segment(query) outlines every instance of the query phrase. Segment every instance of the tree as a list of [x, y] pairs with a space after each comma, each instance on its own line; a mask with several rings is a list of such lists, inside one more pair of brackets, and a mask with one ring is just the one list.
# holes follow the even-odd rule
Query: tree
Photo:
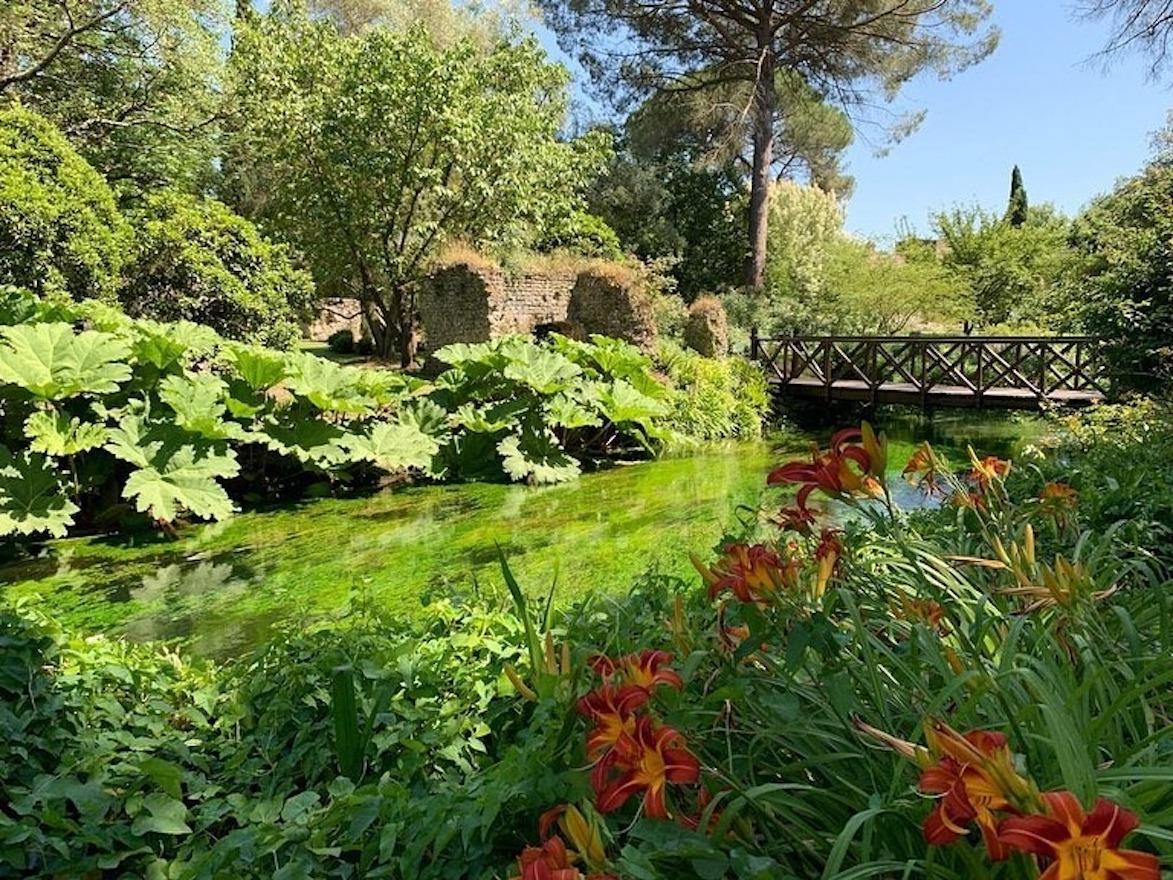
[[619, 102], [638, 96], [708, 90], [719, 84], [738, 84], [748, 100], [742, 107], [752, 145], [748, 284], [761, 288], [766, 266], [769, 190], [774, 178], [778, 122], [794, 109], [781, 103], [778, 75], [790, 72], [823, 99], [858, 108], [876, 94], [891, 100], [908, 80], [927, 68], [944, 77], [983, 58], [996, 44], [996, 32], [985, 27], [991, 8], [987, 0], [660, 0], [539, 0], [568, 51], [576, 51], [586, 70]]
[[220, 0], [23, 0], [0, 8], [0, 100], [16, 98], [54, 121], [85, 156], [116, 188], [125, 181], [130, 192], [164, 184], [194, 189], [211, 173], [218, 113], [218, 79], [223, 60], [222, 42], [226, 20]]
[[289, 348], [301, 335], [301, 325], [314, 297], [311, 276], [295, 267], [286, 248], [264, 239], [253, 224], [218, 201], [163, 190], [147, 197], [144, 208], [134, 214], [138, 234], [125, 270], [126, 280], [120, 297], [129, 314], [170, 322], [184, 320], [207, 325], [226, 337], [273, 347]]
[[45, 118], [20, 106], [0, 111], [0, 285], [17, 285], [41, 294], [65, 294], [77, 298], [114, 298], [132, 230], [119, 212], [112, 191], [103, 178], [73, 149], [62, 134]]
[[1071, 238], [1077, 256], [1068, 289], [1068, 299], [1073, 317], [1086, 331], [1105, 337], [1117, 376], [1127, 386], [1151, 390], [1173, 381], [1173, 210], [1173, 124], [1157, 139], [1158, 153], [1141, 173], [1118, 184], [1114, 191], [1094, 201], [1075, 221]]
[[566, 112], [566, 72], [547, 61], [536, 41], [529, 39], [483, 52], [468, 38], [442, 49], [422, 27], [401, 34], [377, 26], [346, 38], [329, 22], [313, 21], [293, 10], [256, 19], [243, 27], [233, 55], [235, 91], [240, 110], [229, 156], [246, 156], [249, 174], [238, 179], [244, 205], [306, 255], [323, 294], [357, 297], [367, 310], [381, 353], [397, 345], [403, 364], [414, 359], [415, 288], [443, 245], [458, 238], [474, 246], [517, 245], [531, 241], [581, 207], [579, 189], [606, 158], [607, 138], [596, 133], [570, 143], [557, 138]]
[[1112, 19], [1112, 31], [1102, 55], [1109, 58], [1126, 52], [1137, 51], [1149, 56], [1150, 75], [1155, 78], [1162, 73], [1170, 58], [1173, 39], [1173, 0], [1086, 0], [1079, 12], [1083, 17], [1092, 20]]
[[1015, 164], [1012, 173], [1009, 200], [1005, 220], [1013, 227], [1020, 227], [1027, 222], [1029, 214], [1029, 203], [1020, 168]]

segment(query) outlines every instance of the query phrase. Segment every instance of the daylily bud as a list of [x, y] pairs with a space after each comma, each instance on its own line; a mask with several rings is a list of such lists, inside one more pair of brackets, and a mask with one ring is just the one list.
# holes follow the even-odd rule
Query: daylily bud
[[504, 665], [504, 673], [518, 693], [525, 699], [533, 701], [537, 701], [537, 694], [530, 688], [525, 683], [511, 664]]
[[1033, 567], [1035, 564], [1035, 538], [1033, 528], [1029, 523], [1025, 528], [1024, 548], [1025, 552], [1025, 556], [1027, 563]]
[[606, 852], [598, 826], [589, 822], [583, 814], [573, 805], [568, 805], [560, 820], [560, 825], [579, 853], [592, 869], [600, 869], [606, 865]]

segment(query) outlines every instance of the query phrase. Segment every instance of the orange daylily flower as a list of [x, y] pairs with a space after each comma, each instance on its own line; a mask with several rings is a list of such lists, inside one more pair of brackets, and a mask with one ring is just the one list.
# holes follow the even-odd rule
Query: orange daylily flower
[[645, 650], [637, 654], [631, 654], [616, 658], [611, 658], [604, 655], [594, 655], [588, 659], [588, 665], [606, 681], [618, 681], [624, 685], [640, 689], [649, 694], [658, 686], [665, 685], [679, 690], [683, 689], [683, 681], [678, 673], [665, 666], [674, 658], [670, 652], [659, 650]]
[[574, 855], [566, 846], [560, 837], [554, 836], [543, 842], [540, 847], [526, 847], [518, 858], [519, 874], [510, 880], [582, 880], [583, 874], [571, 864]]
[[591, 779], [596, 791], [597, 806], [600, 812], [607, 813], [620, 809], [631, 796], [643, 792], [643, 812], [650, 818], [671, 818], [665, 798], [668, 783], [691, 784], [698, 780], [700, 772], [699, 760], [686, 748], [684, 738], [673, 728], [657, 725], [650, 717], [642, 716], [637, 720], [634, 734], [621, 739], [609, 754], [607, 779]]
[[586, 741], [587, 756], [592, 760], [597, 760], [607, 748], [612, 747], [624, 734], [629, 735], [634, 732], [636, 711], [649, 700], [649, 692], [643, 688], [632, 686], [617, 687], [611, 684], [604, 684], [580, 699], [577, 704], [577, 711], [595, 724]]
[[929, 442], [922, 442], [913, 453], [902, 472], [902, 477], [911, 485], [920, 489], [928, 495], [942, 493], [946, 490], [940, 485], [940, 464]]
[[725, 555], [709, 568], [693, 556], [692, 562], [709, 585], [709, 592], [711, 599], [728, 589], [739, 600], [746, 603], [761, 602], [795, 584], [798, 566], [797, 559], [785, 560], [773, 549], [764, 545], [731, 544], [724, 548]]
[[980, 490], [984, 492], [995, 478], [1005, 478], [1011, 470], [1011, 462], [995, 456], [989, 456], [979, 459], [971, 447], [970, 452], [972, 466], [969, 475], [970, 479], [975, 482]]
[[896, 618], [913, 623], [921, 623], [940, 634], [948, 632], [945, 609], [940, 603], [929, 599], [912, 598], [901, 594], [897, 603], [891, 611]]
[[1057, 482], [1048, 482], [1043, 487], [1039, 496], [1040, 508], [1043, 513], [1053, 518], [1058, 525], [1063, 526], [1070, 521], [1071, 514], [1078, 505], [1078, 492], [1068, 484]]
[[964, 837], [971, 822], [980, 828], [990, 859], [1000, 861], [1008, 857], [1008, 850], [999, 842], [997, 812], [1014, 811], [999, 775], [990, 768], [997, 765], [1011, 767], [1012, 760], [1005, 736], [997, 732], [980, 730], [960, 735], [943, 725], [946, 734], [940, 728], [926, 727], [926, 736], [934, 752], [942, 754], [937, 763], [922, 772], [918, 786], [922, 792], [941, 796], [922, 827], [926, 841], [934, 845], [946, 845]]
[[1050, 863], [1039, 880], [1160, 880], [1159, 861], [1155, 855], [1119, 848], [1123, 839], [1140, 824], [1135, 814], [1106, 799], [1100, 798], [1091, 812], [1086, 814], [1077, 798], [1070, 792], [1060, 791], [1043, 794], [1047, 814], [1012, 817], [1005, 820], [999, 830], [1000, 842], [1007, 848], [1033, 854]]

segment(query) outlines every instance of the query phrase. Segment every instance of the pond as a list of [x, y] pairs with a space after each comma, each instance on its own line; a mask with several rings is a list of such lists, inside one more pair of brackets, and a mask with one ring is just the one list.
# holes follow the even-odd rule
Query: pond
[[[225, 522], [183, 529], [176, 539], [87, 538], [50, 542], [33, 558], [0, 567], [0, 581], [10, 598], [28, 597], [67, 626], [126, 635], [135, 640], [184, 638], [197, 653], [218, 657], [234, 655], [262, 641], [276, 623], [318, 620], [364, 604], [397, 614], [413, 615], [430, 596], [500, 587], [498, 546], [529, 593], [544, 595], [555, 582], [557, 602], [567, 602], [591, 592], [621, 592], [647, 570], [690, 577], [689, 550], [708, 550], [745, 509], [758, 506], [767, 470], [780, 461], [802, 455], [814, 439], [825, 442], [827, 431], [813, 435], [790, 433], [771, 442], [741, 444], [696, 455], [617, 467], [552, 487], [484, 484], [409, 487], [358, 498], [317, 500], [269, 511], [244, 514]], [[922, 438], [960, 460], [967, 442], [983, 453], [1012, 454], [1016, 445], [1039, 434], [1040, 422], [1004, 414], [942, 414], [931, 420], [905, 414], [885, 418], [894, 469], [898, 471]]]

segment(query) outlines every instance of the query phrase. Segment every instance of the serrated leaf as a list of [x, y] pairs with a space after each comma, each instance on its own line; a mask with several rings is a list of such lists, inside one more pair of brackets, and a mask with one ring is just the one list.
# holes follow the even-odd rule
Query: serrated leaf
[[0, 383], [14, 384], [43, 399], [57, 400], [85, 393], [113, 394], [131, 375], [131, 366], [126, 362], [130, 355], [130, 349], [124, 341], [113, 334], [89, 330], [78, 333], [68, 323], [40, 323], [5, 327], [0, 333]]
[[393, 471], [412, 467], [427, 470], [430, 466], [433, 458], [439, 449], [439, 445], [434, 438], [422, 432], [414, 425], [383, 422], [375, 425], [369, 433], [352, 435], [346, 438], [345, 443], [356, 459], [370, 461], [384, 470]]
[[281, 454], [291, 455], [303, 464], [311, 464], [324, 469], [329, 469], [351, 462], [351, 454], [343, 442], [348, 433], [338, 426], [321, 420], [314, 410], [302, 407], [294, 407], [282, 411], [255, 431], [254, 436], [267, 447]]
[[505, 438], [496, 446], [506, 472], [514, 481], [527, 481], [537, 484], [565, 482], [574, 478], [581, 472], [579, 463], [563, 451], [550, 436], [527, 434], [523, 436], [514, 435]]
[[460, 405], [453, 415], [453, 423], [474, 433], [493, 434], [516, 427], [518, 416], [529, 408], [529, 402], [525, 400], [508, 400], [491, 406], [479, 406], [469, 403]]
[[289, 375], [285, 384], [292, 393], [307, 400], [320, 410], [349, 415], [365, 415], [371, 413], [375, 402], [373, 398], [363, 393], [357, 378], [358, 368], [346, 368], [324, 359], [304, 353], [288, 356]]
[[522, 383], [540, 394], [553, 394], [569, 388], [582, 371], [579, 366], [560, 354], [531, 345], [511, 352], [512, 358], [503, 371], [505, 377], [514, 381]]
[[103, 445], [108, 437], [105, 425], [81, 421], [78, 417], [70, 418], [67, 414], [56, 411], [36, 411], [25, 421], [24, 434], [30, 441], [30, 450], [53, 456], [71, 456]]
[[283, 381], [287, 374], [286, 358], [282, 355], [259, 347], [239, 345], [235, 345], [225, 350], [225, 354], [233, 368], [236, 376], [254, 392], [263, 392]]
[[239, 438], [242, 432], [239, 426], [231, 422], [225, 421], [227, 384], [218, 377], [207, 373], [168, 376], [159, 384], [158, 397], [175, 412], [177, 425], [185, 430], [213, 440]]
[[438, 439], [446, 438], [449, 433], [448, 411], [428, 398], [407, 401], [401, 408], [398, 415], [399, 422], [406, 425], [413, 425], [422, 432]]
[[601, 411], [608, 420], [616, 424], [629, 423], [648, 424], [653, 419], [664, 414], [665, 406], [660, 402], [640, 392], [625, 380], [616, 380], [608, 385], [604, 385], [599, 389], [598, 398]]
[[550, 424], [570, 429], [600, 425], [601, 420], [597, 413], [586, 407], [579, 401], [566, 394], [559, 394], [549, 400], [545, 406], [546, 417]]
[[80, 508], [64, 493], [59, 475], [50, 460], [41, 455], [28, 453], [14, 457], [4, 447], [0, 447], [0, 535], [11, 534], [31, 535], [44, 531], [55, 537], [63, 537], [73, 523], [73, 516]]

